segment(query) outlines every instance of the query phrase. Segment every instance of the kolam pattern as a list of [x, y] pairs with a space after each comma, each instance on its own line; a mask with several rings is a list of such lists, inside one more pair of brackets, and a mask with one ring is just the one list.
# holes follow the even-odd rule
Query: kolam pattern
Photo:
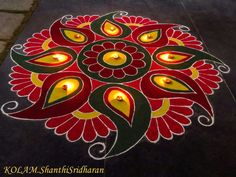
[[[83, 141], [87, 143], [92, 143], [88, 149], [89, 155], [96, 160], [105, 159], [122, 154], [133, 148], [143, 139], [155, 144], [162, 139], [170, 140], [176, 135], [184, 135], [185, 127], [190, 125], [194, 112], [192, 108], [195, 103], [204, 110], [205, 114], [198, 117], [198, 122], [204, 126], [210, 126], [214, 124], [214, 110], [208, 99], [208, 95], [212, 95], [222, 81], [221, 74], [230, 72], [229, 67], [218, 58], [204, 51], [201, 41], [186, 31], [187, 27], [179, 24], [160, 23], [154, 20], [138, 16], [128, 16], [128, 12], [116, 11], [101, 16], [97, 15], [73, 16], [67, 15], [55, 21], [49, 28], [33, 34], [23, 45], [18, 44], [12, 47], [10, 55], [14, 65], [10, 74], [11, 91], [20, 97], [25, 97], [32, 105], [23, 109], [17, 110], [19, 103], [15, 101], [10, 101], [1, 106], [1, 112], [10, 117], [21, 120], [44, 121], [46, 129], [52, 129], [56, 135], [64, 135], [69, 142]], [[114, 140], [109, 145], [102, 140], [112, 135]], [[96, 147], [100, 151], [95, 151]]]

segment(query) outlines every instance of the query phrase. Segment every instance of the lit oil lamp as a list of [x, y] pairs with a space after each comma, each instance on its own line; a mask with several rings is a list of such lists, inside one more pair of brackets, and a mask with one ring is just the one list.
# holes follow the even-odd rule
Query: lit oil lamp
[[108, 36], [116, 36], [120, 35], [121, 29], [117, 26], [111, 22], [109, 21], [108, 21], [104, 23], [103, 30]]
[[52, 58], [57, 61], [62, 62], [66, 61], [68, 57], [66, 55], [60, 54], [55, 54], [51, 56], [53, 57]]
[[81, 38], [81, 35], [77, 34], [76, 35], [75, 33], [74, 38], [78, 39]]
[[164, 83], [167, 84], [171, 84], [172, 83], [171, 79], [170, 79], [166, 77], [164, 77], [163, 80]]
[[123, 101], [123, 97], [121, 95], [117, 95], [116, 98], [117, 101]]

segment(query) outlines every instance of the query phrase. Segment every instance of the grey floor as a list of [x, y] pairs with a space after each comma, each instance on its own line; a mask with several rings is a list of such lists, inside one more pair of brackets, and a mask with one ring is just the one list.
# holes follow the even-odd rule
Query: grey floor
[[[44, 28], [48, 28], [54, 20], [61, 17], [66, 14], [78, 15], [93, 14], [97, 14], [101, 15], [111, 11], [122, 10], [129, 12], [129, 15], [141, 15], [165, 23], [171, 22], [185, 25], [191, 28], [191, 33], [199, 38], [204, 44], [206, 50], [221, 59], [231, 67], [231, 72], [223, 76], [225, 81], [219, 85], [222, 87], [212, 96], [210, 96], [210, 100], [214, 108], [216, 124], [209, 128], [202, 127], [196, 120], [196, 116], [192, 117], [193, 122], [192, 126], [187, 127], [185, 135], [179, 137], [175, 137], [172, 141], [167, 141], [163, 140], [155, 144], [143, 142], [125, 154], [114, 158], [103, 161], [95, 161], [90, 158], [87, 153], [88, 145], [82, 142], [74, 143], [67, 142], [65, 138], [55, 136], [52, 131], [49, 131], [43, 128], [43, 123], [11, 120], [2, 114], [0, 120], [0, 173], [5, 165], [49, 165], [53, 166], [68, 165], [79, 165], [84, 164], [90, 166], [105, 167], [106, 174], [96, 176], [121, 177], [234, 177], [236, 173], [236, 137], [236, 104], [235, 100], [236, 92], [236, 53], [235, 49], [236, 33], [236, 2], [232, 0], [145, 0], [52, 0], [41, 0], [38, 7], [32, 17], [19, 37], [16, 43], [22, 43], [35, 32], [39, 31]], [[0, 105], [5, 102], [13, 99], [23, 101], [23, 100], [10, 93], [7, 83], [9, 79], [8, 75], [12, 64], [8, 56], [0, 68]], [[57, 176], [67, 176], [65, 175], [54, 175]], [[198, 112], [197, 106], [195, 111]]]

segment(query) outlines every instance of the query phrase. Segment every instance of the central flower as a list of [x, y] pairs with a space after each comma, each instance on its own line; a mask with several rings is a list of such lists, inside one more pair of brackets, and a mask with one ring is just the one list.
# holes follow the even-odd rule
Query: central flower
[[149, 53], [142, 47], [130, 42], [126, 41], [113, 40], [111, 41], [101, 41], [93, 43], [84, 48], [78, 58], [78, 65], [84, 72], [92, 77], [92, 78], [104, 81], [113, 82], [121, 82], [134, 80], [134, 78], [140, 77], [147, 72], [150, 66], [150, 62]]

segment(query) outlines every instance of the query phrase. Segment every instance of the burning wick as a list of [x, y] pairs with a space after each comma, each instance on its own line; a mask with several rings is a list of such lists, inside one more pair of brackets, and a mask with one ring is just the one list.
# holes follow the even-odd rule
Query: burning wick
[[66, 60], [67, 57], [65, 55], [61, 54], [55, 54], [51, 57], [54, 57], [52, 58], [58, 61], [62, 61]]
[[78, 34], [77, 33], [74, 37], [78, 39], [78, 38], [82, 37]]
[[168, 54], [168, 59], [174, 59], [174, 55], [170, 54]]
[[167, 78], [165, 78], [163, 79], [164, 83], [169, 84], [172, 82], [171, 79]]
[[67, 91], [68, 87], [66, 84], [62, 86], [62, 89], [66, 91]]
[[152, 37], [151, 33], [150, 35], [149, 33], [147, 36], [148, 39], [151, 39]]
[[119, 101], [123, 101], [123, 97], [119, 95], [115, 98]]
[[116, 53], [114, 53], [112, 57], [115, 59], [119, 59], [119, 55]]
[[116, 29], [113, 27], [111, 27], [110, 30], [113, 31]]

